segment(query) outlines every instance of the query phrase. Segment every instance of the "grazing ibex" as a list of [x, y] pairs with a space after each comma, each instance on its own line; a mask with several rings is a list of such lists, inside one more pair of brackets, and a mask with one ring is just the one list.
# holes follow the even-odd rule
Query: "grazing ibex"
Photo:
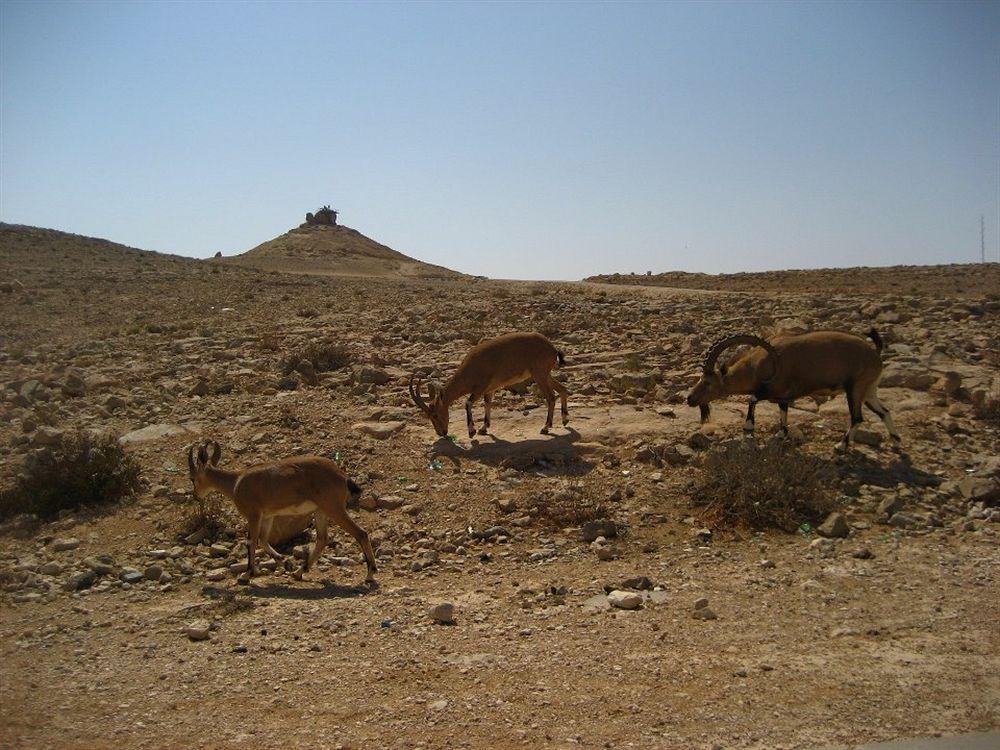
[[449, 408], [453, 402], [466, 395], [466, 412], [469, 437], [475, 437], [476, 431], [472, 415], [472, 404], [482, 397], [485, 405], [484, 423], [478, 434], [485, 435], [489, 432], [492, 398], [496, 390], [531, 378], [536, 382], [546, 399], [548, 409], [546, 423], [540, 433], [547, 434], [552, 426], [556, 394], [561, 398], [562, 425], [568, 424], [567, 389], [551, 376], [551, 370], [564, 363], [564, 354], [556, 348], [548, 338], [538, 333], [512, 333], [482, 341], [470, 350], [449, 380], [441, 387], [428, 383], [430, 405], [420, 395], [421, 380], [414, 383], [415, 377], [410, 378], [409, 391], [414, 403], [429, 417], [437, 434], [443, 437], [448, 434]]
[[[891, 437], [898, 443], [900, 439], [889, 411], [878, 398], [877, 389], [882, 369], [881, 354], [883, 343], [877, 331], [873, 328], [868, 335], [875, 347], [857, 335], [831, 331], [822, 331], [775, 337], [769, 342], [755, 335], [743, 334], [725, 337], [712, 345], [706, 356], [701, 377], [688, 396], [688, 405], [700, 407], [702, 423], [710, 416], [710, 402], [730, 395], [747, 394], [751, 395], [744, 431], [753, 432], [755, 405], [760, 400], [776, 401], [781, 411], [781, 429], [787, 434], [788, 407], [795, 399], [816, 393], [844, 390], [847, 398], [852, 424], [840, 444], [846, 448], [862, 420], [862, 405], [866, 406], [884, 422]], [[723, 350], [746, 343], [754, 347], [729, 364], [716, 368], [716, 363]]]
[[196, 497], [215, 489], [231, 498], [248, 523], [248, 560], [247, 581], [256, 574], [255, 551], [260, 543], [277, 562], [284, 559], [269, 543], [269, 533], [274, 516], [313, 513], [317, 534], [313, 547], [295, 576], [299, 578], [315, 563], [327, 544], [328, 524], [331, 520], [353, 536], [361, 548], [367, 564], [367, 581], [372, 582], [377, 571], [375, 558], [368, 534], [349, 517], [346, 511], [347, 498], [360, 496], [361, 488], [346, 476], [336, 463], [326, 458], [311, 456], [294, 457], [251, 467], [242, 471], [230, 471], [217, 467], [222, 452], [219, 444], [213, 441], [200, 446], [196, 457], [193, 446], [188, 450], [188, 463]]

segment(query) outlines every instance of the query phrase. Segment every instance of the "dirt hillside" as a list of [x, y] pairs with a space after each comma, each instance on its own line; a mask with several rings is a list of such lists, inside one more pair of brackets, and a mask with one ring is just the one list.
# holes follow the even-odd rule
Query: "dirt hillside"
[[316, 275], [388, 278], [393, 277], [435, 279], [462, 278], [463, 274], [438, 266], [416, 260], [379, 243], [349, 227], [337, 225], [303, 225], [255, 247], [245, 253], [223, 259], [225, 263], [257, 268], [263, 270]]
[[638, 286], [659, 286], [722, 291], [773, 292], [861, 293], [877, 295], [914, 294], [960, 298], [1000, 294], [1000, 263], [925, 266], [864, 267], [776, 271], [728, 274], [707, 274], [675, 271], [657, 274], [609, 274], [590, 277], [585, 281]]
[[[140, 465], [143, 485], [131, 501], [66, 511], [48, 520], [21, 514], [0, 521], [0, 748], [524, 748], [800, 749], [996, 728], [1000, 724], [999, 421], [1000, 302], [989, 295], [930, 293], [930, 284], [905, 290], [741, 293], [597, 285], [282, 274], [231, 264], [164, 256], [46, 230], [0, 226], [0, 491], [10, 487], [59, 441], [79, 430], [112, 435]], [[894, 451], [881, 424], [866, 419], [854, 450], [834, 450], [849, 421], [844, 398], [794, 403], [789, 440], [777, 438], [778, 409], [759, 405], [756, 440], [742, 436], [745, 397], [720, 402], [706, 427], [684, 401], [709, 345], [726, 330], [834, 328], [863, 332], [875, 325], [885, 340], [882, 397], [903, 435], [903, 451]], [[204, 518], [192, 496], [185, 450], [206, 437], [221, 442], [225, 468], [306, 453], [335, 458], [364, 489], [353, 516], [370, 534], [379, 564], [378, 588], [365, 587], [359, 548], [343, 531], [303, 582], [272, 560], [250, 586], [237, 582], [246, 560], [243, 522], [225, 501]], [[541, 330], [566, 353], [566, 365], [554, 373], [570, 390], [570, 423], [541, 436], [545, 404], [531, 387], [496, 394], [490, 434], [468, 439], [462, 400], [452, 406], [449, 438], [439, 438], [407, 395], [408, 375], [418, 369], [442, 381], [480, 338], [514, 330]], [[780, 447], [796, 460], [810, 460], [844, 523], [821, 535], [814, 525], [758, 531], [716, 523], [693, 504], [714, 460], [740, 445]], [[429, 613], [443, 602], [453, 605], [453, 624], [439, 624]], [[309, 534], [279, 546], [290, 557], [303, 555]], [[295, 358], [328, 353], [328, 370]]]

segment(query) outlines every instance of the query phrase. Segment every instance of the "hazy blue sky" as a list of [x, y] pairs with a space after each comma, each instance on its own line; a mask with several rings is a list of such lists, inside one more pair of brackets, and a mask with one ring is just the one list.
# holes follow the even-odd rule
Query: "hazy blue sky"
[[578, 278], [591, 273], [679, 269], [714, 272], [792, 267], [971, 261], [979, 259], [979, 214], [986, 214], [988, 253], [996, 260], [1000, 201], [1000, 2], [890, 3], [409, 3], [3, 2], [0, 7], [1, 220], [57, 228], [146, 248], [198, 256], [241, 252], [300, 223], [303, 213], [327, 202], [340, 210], [343, 222], [409, 255], [469, 272], [517, 278]]

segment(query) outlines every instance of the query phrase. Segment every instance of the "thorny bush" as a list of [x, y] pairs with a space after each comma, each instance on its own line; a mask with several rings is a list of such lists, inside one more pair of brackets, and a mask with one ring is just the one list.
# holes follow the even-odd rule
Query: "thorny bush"
[[349, 365], [355, 361], [355, 356], [345, 345], [329, 341], [311, 341], [287, 353], [280, 363], [280, 368], [283, 375], [287, 376], [293, 373], [302, 363], [308, 361], [317, 372], [334, 371]]
[[23, 469], [14, 484], [0, 493], [0, 519], [23, 513], [32, 513], [44, 519], [55, 517], [63, 510], [74, 510], [82, 506], [99, 505], [118, 502], [132, 497], [141, 487], [140, 464], [124, 450], [113, 436], [77, 432], [61, 435], [55, 444], [35, 451], [26, 457]]
[[747, 527], [756, 530], [776, 528], [791, 532], [804, 523], [821, 521], [835, 506], [832, 469], [825, 461], [798, 450], [790, 441], [772, 440], [762, 443], [752, 440], [736, 440], [718, 446], [708, 454], [692, 494], [692, 504], [701, 510], [702, 520], [709, 525]]

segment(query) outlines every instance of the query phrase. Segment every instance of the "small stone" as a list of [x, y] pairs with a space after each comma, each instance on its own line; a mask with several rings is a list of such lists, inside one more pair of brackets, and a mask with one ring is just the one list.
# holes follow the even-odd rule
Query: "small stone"
[[704, 597], [700, 597], [694, 601], [693, 607], [696, 611], [708, 607], [709, 603], [708, 598]]
[[58, 552], [73, 550], [80, 546], [81, 540], [74, 538], [63, 538], [53, 541], [52, 546], [53, 551]]
[[428, 616], [435, 622], [439, 624], [454, 624], [454, 605], [450, 602], [441, 602], [434, 605], [429, 609]]
[[447, 700], [442, 699], [429, 704], [429, 709], [436, 711], [441, 711], [447, 708], [449, 704]]
[[52, 446], [58, 444], [63, 436], [63, 431], [58, 429], [42, 425], [37, 430], [31, 440], [32, 445], [37, 447], [46, 446]]
[[[82, 562], [98, 575], [110, 575], [114, 573], [113, 559], [107, 556], [92, 557], [85, 558]], [[102, 560], [100, 557], [106, 558]]]
[[386, 422], [361, 422], [353, 425], [351, 429], [379, 440], [383, 440], [387, 439], [405, 427], [405, 422], [399, 421], [390, 421]]
[[144, 577], [142, 572], [135, 568], [131, 567], [124, 567], [119, 574], [119, 579], [126, 583], [133, 584], [140, 582]]
[[389, 510], [394, 510], [402, 507], [405, 503], [402, 497], [391, 495], [377, 497], [376, 506], [378, 509]]
[[897, 528], [908, 529], [913, 529], [917, 528], [921, 525], [920, 521], [915, 515], [901, 512], [896, 512], [889, 520], [889, 524]]
[[594, 542], [598, 537], [613, 538], [617, 537], [618, 531], [616, 524], [609, 519], [587, 521], [581, 528], [581, 539], [586, 542]]
[[96, 582], [97, 576], [95, 572], [91, 570], [76, 572], [64, 583], [64, 588], [68, 591], [77, 591], [89, 588]]
[[192, 388], [189, 390], [188, 395], [193, 396], [206, 396], [210, 391], [209, 384], [205, 379], [199, 378]]
[[196, 620], [186, 626], [185, 631], [188, 638], [192, 641], [201, 641], [208, 640], [210, 636], [210, 623], [206, 620]]
[[698, 529], [693, 532], [694, 537], [698, 542], [705, 543], [711, 542], [713, 534], [711, 530], [706, 528], [701, 528], [703, 529]]
[[212, 545], [209, 549], [209, 553], [211, 557], [224, 557], [228, 556], [230, 549], [228, 546], [216, 543]]
[[148, 580], [157, 581], [163, 573], [163, 568], [159, 565], [151, 565], [144, 570], [144, 577]]
[[595, 543], [593, 546], [594, 551], [599, 560], [604, 561], [609, 561], [614, 559], [616, 555], [613, 548], [608, 545]]
[[848, 536], [850, 530], [845, 517], [842, 513], [836, 512], [832, 512], [816, 530], [819, 535], [829, 538], [843, 538]]
[[506, 513], [513, 513], [517, 508], [517, 504], [515, 498], [499, 498], [497, 501], [497, 505], [501, 512]]
[[39, 567], [39, 572], [45, 575], [58, 575], [63, 572], [63, 567], [58, 561], [50, 561]]
[[607, 600], [611, 606], [619, 609], [632, 610], [639, 608], [642, 603], [642, 596], [634, 592], [630, 591], [614, 590], [607, 594]]
[[903, 508], [905, 501], [900, 495], [892, 495], [883, 499], [880, 503], [878, 509], [878, 514], [883, 517], [889, 518]]
[[717, 620], [718, 618], [717, 614], [710, 608], [708, 606], [698, 609], [693, 612], [693, 616], [695, 619], [708, 620]]
[[878, 447], [882, 442], [882, 434], [871, 430], [860, 428], [853, 433], [852, 439], [857, 443], [872, 447]]
[[363, 367], [355, 374], [360, 383], [369, 383], [379, 385], [387, 384], [393, 378], [388, 372], [372, 367]]

